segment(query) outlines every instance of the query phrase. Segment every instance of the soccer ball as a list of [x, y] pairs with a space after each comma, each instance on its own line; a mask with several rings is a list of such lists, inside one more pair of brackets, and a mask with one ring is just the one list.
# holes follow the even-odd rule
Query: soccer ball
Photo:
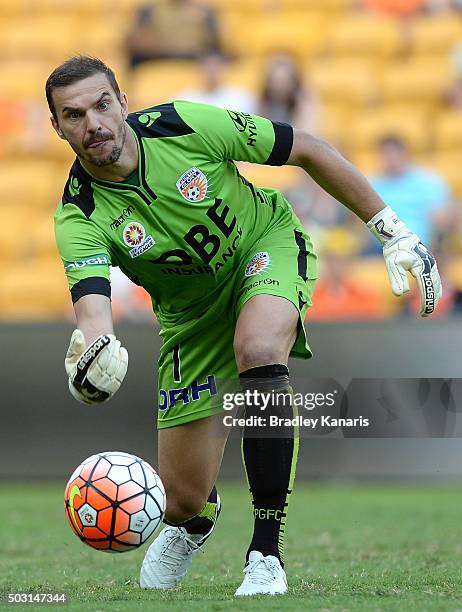
[[77, 467], [68, 481], [65, 492], [65, 512], [69, 523], [74, 532], [83, 542], [96, 549], [108, 552], [123, 552], [137, 548], [146, 542], [159, 525], [164, 515], [166, 502], [165, 491], [159, 476], [149, 464], [134, 455], [122, 452], [102, 452], [90, 457]]

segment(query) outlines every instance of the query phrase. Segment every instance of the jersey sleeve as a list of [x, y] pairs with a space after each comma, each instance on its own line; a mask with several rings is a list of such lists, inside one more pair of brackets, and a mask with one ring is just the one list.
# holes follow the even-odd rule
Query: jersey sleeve
[[287, 163], [293, 144], [293, 128], [289, 124], [273, 122], [260, 116], [247, 113], [223, 109], [214, 106], [184, 101], [175, 101], [174, 105], [177, 112], [181, 117], [195, 132], [201, 136], [211, 155], [221, 160], [244, 161], [268, 165], [281, 166]]
[[74, 303], [83, 296], [89, 294], [102, 294], [110, 298], [110, 270], [111, 260], [109, 248], [93, 223], [80, 215], [79, 211], [63, 212], [64, 207], [60, 203], [55, 219], [55, 235], [58, 251], [62, 261]]

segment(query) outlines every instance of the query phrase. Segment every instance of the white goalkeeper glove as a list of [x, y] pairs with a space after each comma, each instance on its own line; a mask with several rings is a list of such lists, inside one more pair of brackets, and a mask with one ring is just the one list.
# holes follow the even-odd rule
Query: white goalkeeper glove
[[128, 353], [114, 335], [108, 334], [99, 336], [86, 348], [84, 333], [79, 329], [74, 329], [65, 360], [65, 368], [69, 378], [69, 389], [73, 397], [79, 401], [88, 404], [101, 403], [111, 398], [119, 388], [125, 376], [128, 366]]
[[373, 217], [367, 224], [372, 233], [383, 244], [383, 253], [392, 290], [395, 295], [400, 296], [409, 291], [409, 284], [406, 272], [410, 272], [416, 280], [420, 296], [420, 315], [425, 318], [433, 313], [442, 295], [441, 280], [438, 271], [435, 258], [420, 241], [419, 237], [410, 231], [391, 208], [388, 206]]

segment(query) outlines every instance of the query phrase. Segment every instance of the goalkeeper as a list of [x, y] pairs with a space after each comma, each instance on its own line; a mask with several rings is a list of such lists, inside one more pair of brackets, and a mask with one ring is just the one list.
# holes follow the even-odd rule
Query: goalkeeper
[[[225, 433], [218, 436], [213, 426], [219, 412], [219, 381], [239, 376], [243, 389], [289, 391], [288, 357], [309, 358], [311, 354], [303, 324], [316, 277], [316, 258], [308, 235], [283, 196], [276, 190], [254, 186], [241, 175], [233, 162], [238, 160], [277, 166], [289, 164], [301, 167], [332, 196], [359, 216], [381, 243], [393, 293], [399, 296], [409, 290], [407, 272], [413, 274], [420, 292], [422, 317], [432, 314], [442, 294], [435, 260], [415, 235], [375, 193], [365, 178], [328, 144], [290, 126], [248, 114], [180, 101], [129, 114], [125, 93], [121, 93], [113, 72], [101, 60], [78, 56], [57, 67], [47, 80], [46, 93], [55, 131], [77, 154], [55, 216], [57, 243], [69, 284], [77, 321], [66, 358], [70, 392], [78, 400], [91, 405], [110, 399], [123, 382], [128, 363], [127, 352], [114, 336], [110, 300], [110, 265], [116, 266], [151, 295], [163, 339], [159, 360], [158, 426], [159, 430], [159, 471], [167, 493], [166, 526], [150, 547], [141, 567], [141, 587], [163, 589], [177, 586], [213, 529], [220, 511], [220, 499], [215, 486], [226, 441]], [[244, 579], [236, 592], [237, 596], [284, 593], [287, 589], [283, 552], [288, 499], [293, 485], [298, 446], [297, 432], [289, 428], [276, 438], [245, 430], [242, 451], [254, 508], [254, 532], [245, 558]], [[269, 405], [267, 409], [284, 416], [291, 412], [291, 406]], [[248, 415], [256, 408], [247, 404]]]

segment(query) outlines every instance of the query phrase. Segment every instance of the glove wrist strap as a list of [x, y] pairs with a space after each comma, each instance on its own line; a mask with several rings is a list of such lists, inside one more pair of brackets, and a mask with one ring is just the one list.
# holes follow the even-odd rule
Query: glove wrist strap
[[382, 245], [389, 245], [399, 237], [401, 238], [405, 235], [411, 235], [411, 233], [405, 224], [399, 218], [395, 212], [390, 206], [386, 206], [383, 210], [379, 211], [367, 224], [367, 226], [373, 235], [380, 241]]

